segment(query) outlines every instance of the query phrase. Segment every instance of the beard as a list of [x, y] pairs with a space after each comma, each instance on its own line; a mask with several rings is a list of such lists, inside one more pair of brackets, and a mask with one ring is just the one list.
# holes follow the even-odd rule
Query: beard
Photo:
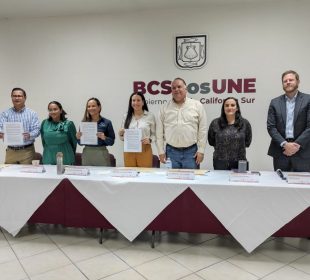
[[288, 93], [293, 93], [297, 91], [298, 87], [298, 85], [291, 85], [283, 87], [283, 89], [285, 92], [286, 93], [290, 94]]

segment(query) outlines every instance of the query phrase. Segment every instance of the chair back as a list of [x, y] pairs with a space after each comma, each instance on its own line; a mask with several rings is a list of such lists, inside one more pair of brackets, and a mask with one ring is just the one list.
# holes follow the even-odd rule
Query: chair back
[[77, 166], [81, 166], [82, 164], [82, 156], [81, 158], [82, 154], [80, 153], [76, 153], [75, 156], [75, 165]]
[[155, 168], [160, 168], [160, 161], [157, 155], [153, 155], [152, 162], [152, 167]]
[[114, 155], [109, 153], [110, 159], [111, 167], [116, 167], [116, 160], [114, 156]]
[[41, 165], [42, 163], [42, 157], [41, 153], [37, 152], [36, 151], [33, 159], [35, 160], [39, 160]]

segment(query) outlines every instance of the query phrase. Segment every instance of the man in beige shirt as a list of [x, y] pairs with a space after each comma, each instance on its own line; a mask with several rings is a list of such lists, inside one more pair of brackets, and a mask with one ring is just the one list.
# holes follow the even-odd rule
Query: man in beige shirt
[[[175, 78], [171, 84], [172, 92], [172, 100], [171, 100], [160, 108], [159, 116], [156, 126], [156, 131], [157, 145], [160, 161], [165, 164], [167, 158], [170, 158], [173, 168], [195, 169], [199, 168], [199, 164], [203, 161], [207, 138], [207, 120], [205, 111], [202, 104], [199, 101], [191, 99], [187, 97], [187, 89], [185, 81], [180, 78]], [[164, 145], [166, 142], [166, 148]]]

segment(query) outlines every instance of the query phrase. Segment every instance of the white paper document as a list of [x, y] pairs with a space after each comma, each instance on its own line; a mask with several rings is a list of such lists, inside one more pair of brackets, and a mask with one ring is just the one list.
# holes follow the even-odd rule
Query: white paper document
[[231, 172], [229, 176], [229, 181], [234, 182], [247, 182], [258, 183], [260, 178], [259, 179], [259, 174], [254, 174], [250, 172], [241, 173], [235, 172]]
[[142, 152], [142, 142], [141, 144], [142, 136], [142, 130], [140, 129], [125, 129], [124, 138], [124, 152]]
[[88, 168], [82, 167], [71, 166], [67, 166], [66, 165], [64, 174], [67, 175], [71, 175], [86, 176], [90, 174], [90, 172]]
[[20, 172], [29, 173], [42, 173], [46, 172], [46, 171], [43, 165], [36, 166], [32, 165], [27, 165], [29, 166], [25, 166], [20, 169], [22, 171]]
[[140, 174], [139, 173], [138, 171], [133, 169], [128, 169], [116, 168], [112, 170], [111, 175], [113, 177], [136, 177]]
[[188, 180], [194, 180], [195, 178], [195, 170], [179, 169], [169, 169], [167, 172], [167, 178], [170, 179]]
[[4, 139], [4, 143], [9, 146], [22, 145], [24, 144], [23, 130], [23, 126], [21, 122], [5, 122], [3, 127]]
[[310, 185], [310, 173], [308, 172], [294, 172], [290, 173], [287, 173], [287, 180], [288, 184], [303, 184]]
[[81, 122], [80, 125], [80, 131], [82, 134], [80, 139], [80, 143], [84, 145], [96, 145], [98, 144], [97, 129], [97, 122]]

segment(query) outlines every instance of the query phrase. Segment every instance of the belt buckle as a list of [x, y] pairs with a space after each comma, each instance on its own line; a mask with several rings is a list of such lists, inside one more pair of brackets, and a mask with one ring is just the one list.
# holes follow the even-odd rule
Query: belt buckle
[[32, 144], [28, 144], [29, 145], [18, 146], [16, 147], [12, 146], [8, 146], [9, 149], [16, 151], [25, 149], [31, 146], [32, 146]]
[[16, 147], [12, 146], [8, 148], [15, 151], [16, 151], [24, 149], [24, 146]]

